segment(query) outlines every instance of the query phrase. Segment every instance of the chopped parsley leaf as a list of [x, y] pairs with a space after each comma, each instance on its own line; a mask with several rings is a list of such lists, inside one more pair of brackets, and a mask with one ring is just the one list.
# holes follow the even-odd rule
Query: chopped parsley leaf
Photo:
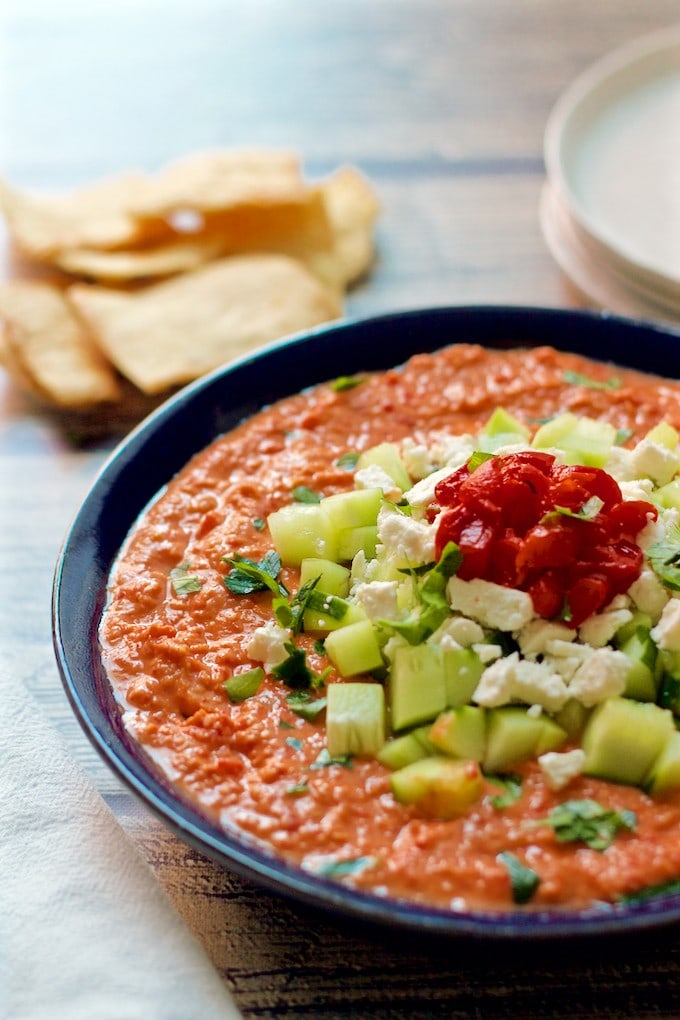
[[223, 557], [222, 562], [228, 563], [232, 568], [231, 572], [222, 580], [229, 591], [236, 595], [245, 595], [264, 590], [268, 588], [276, 596], [288, 594], [287, 590], [277, 579], [281, 569], [281, 560], [276, 550], [269, 550], [259, 562], [236, 554], [232, 557]]
[[646, 901], [657, 896], [666, 895], [671, 895], [680, 893], [680, 879], [673, 879], [668, 881], [648, 886], [634, 892], [622, 895], [618, 898], [618, 902], [625, 904], [633, 904]]
[[252, 669], [233, 675], [224, 682], [225, 689], [230, 699], [234, 703], [239, 703], [255, 695], [258, 691], [264, 678], [264, 671], [262, 667], [254, 667]]
[[335, 758], [331, 756], [327, 748], [323, 748], [320, 752], [315, 761], [310, 764], [310, 769], [318, 769], [333, 766], [339, 766], [348, 768], [352, 768], [352, 759], [350, 755], [346, 755]]
[[524, 904], [528, 902], [540, 885], [540, 877], [534, 870], [524, 864], [512, 852], [504, 851], [497, 855], [497, 861], [505, 867], [509, 875], [513, 900], [517, 904]]
[[336, 466], [346, 470], [353, 470], [357, 465], [360, 454], [354, 451], [355, 452], [348, 452], [340, 456], [335, 463]]
[[307, 721], [313, 722], [317, 717], [326, 707], [327, 698], [312, 698], [310, 694], [307, 690], [299, 689], [293, 691], [287, 696], [286, 701], [290, 709], [296, 714]]
[[469, 458], [466, 465], [470, 473], [474, 472], [480, 465], [493, 458], [494, 454], [481, 451], [475, 451]]
[[292, 785], [286, 788], [285, 793], [288, 796], [300, 796], [306, 794], [308, 791], [308, 786], [306, 782], [302, 782], [297, 784]]
[[355, 388], [361, 384], [364, 380], [362, 376], [340, 376], [330, 383], [330, 388], [335, 392], [341, 392]]
[[563, 373], [563, 380], [571, 385], [580, 385], [595, 390], [614, 390], [620, 388], [621, 384], [619, 377], [611, 377], [604, 381], [599, 381], [585, 375], [566, 369]]
[[284, 647], [287, 653], [287, 657], [277, 665], [272, 668], [272, 675], [283, 681], [288, 686], [292, 688], [317, 688], [323, 685], [326, 677], [326, 673], [318, 675], [309, 669], [306, 660], [306, 653], [303, 649], [299, 648], [292, 642], [285, 642]]
[[487, 775], [484, 777], [490, 782], [500, 787], [505, 792], [491, 797], [490, 802], [493, 807], [500, 809], [507, 807], [519, 800], [522, 794], [522, 781], [520, 776], [514, 773], [507, 773], [503, 774]]
[[292, 491], [292, 496], [295, 502], [309, 504], [318, 504], [321, 500], [321, 495], [307, 486], [303, 485], [298, 485]]
[[289, 746], [298, 751], [302, 750], [303, 745], [303, 741], [299, 738], [295, 737], [288, 737], [285, 742]]
[[202, 587], [203, 583], [197, 575], [189, 574], [191, 567], [190, 563], [185, 563], [170, 570], [169, 577], [174, 593], [181, 597], [186, 597], [188, 594], [200, 591]]
[[567, 507], [555, 505], [553, 510], [545, 514], [541, 520], [541, 523], [557, 516], [565, 516], [586, 521], [591, 521], [595, 519], [604, 505], [604, 501], [600, 497], [592, 496], [582, 506], [578, 511], [574, 511]]
[[668, 532], [665, 539], [652, 545], [646, 552], [647, 557], [651, 566], [662, 582], [668, 587], [676, 591], [680, 591], [680, 529], [674, 528]]
[[367, 868], [375, 866], [378, 862], [377, 858], [369, 856], [356, 857], [337, 861], [328, 861], [323, 863], [317, 868], [316, 872], [319, 876], [326, 877], [340, 877], [354, 874]]
[[633, 430], [628, 428], [621, 428], [617, 430], [614, 441], [614, 445], [618, 446], [622, 446], [633, 434]]
[[636, 829], [637, 819], [635, 813], [629, 810], [608, 810], [592, 799], [567, 801], [553, 808], [546, 818], [528, 824], [532, 826], [545, 825], [552, 827], [558, 842], [582, 842], [591, 849], [602, 851], [606, 849], [612, 844], [617, 833], [622, 829], [631, 832]]
[[326, 653], [324, 641], [323, 639], [316, 639], [313, 644], [313, 649], [315, 653], [323, 657]]
[[261, 517], [257, 517], [253, 518], [252, 523], [255, 530], [259, 531], [263, 531], [266, 525], [265, 520]]

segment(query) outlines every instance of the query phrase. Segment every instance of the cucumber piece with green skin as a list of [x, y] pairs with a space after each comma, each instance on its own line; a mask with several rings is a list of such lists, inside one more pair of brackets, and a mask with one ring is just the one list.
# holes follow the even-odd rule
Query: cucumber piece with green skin
[[[303, 631], [322, 634], [331, 632], [358, 622], [367, 620], [366, 614], [360, 606], [355, 603], [347, 601], [345, 613], [340, 617], [334, 616], [315, 608], [309, 608], [304, 611], [302, 618]], [[337, 596], [332, 596], [337, 599]]]
[[527, 437], [523, 433], [515, 432], [507, 432], [490, 435], [479, 434], [476, 444], [478, 450], [484, 453], [494, 453], [502, 447], [514, 445], [526, 445], [527, 441]]
[[653, 623], [651, 616], [638, 610], [633, 612], [632, 619], [622, 625], [616, 632], [614, 638], [614, 642], [618, 648], [630, 638], [641, 627], [648, 631], [652, 629]]
[[469, 647], [459, 649], [444, 649], [442, 653], [444, 670], [447, 706], [453, 708], [469, 703], [478, 685], [483, 671], [485, 667], [476, 652]]
[[646, 790], [652, 794], [658, 794], [670, 789], [680, 788], [680, 732], [676, 731], [670, 738], [654, 762], [643, 784]]
[[675, 451], [680, 441], [680, 436], [677, 430], [669, 423], [665, 421], [661, 421], [646, 433], [645, 439], [663, 446], [671, 451]]
[[267, 523], [274, 546], [285, 565], [294, 566], [300, 565], [303, 559], [317, 557], [337, 561], [337, 530], [330, 521], [321, 504], [304, 504], [300, 503], [285, 506], [267, 516]]
[[357, 463], [357, 470], [374, 465], [383, 469], [392, 479], [397, 487], [404, 492], [411, 488], [412, 483], [398, 449], [394, 443], [384, 442], [362, 453]]
[[657, 649], [649, 631], [642, 627], [638, 627], [636, 631], [619, 646], [620, 651], [627, 656], [630, 662], [624, 693], [625, 697], [641, 701], [654, 702], [657, 697], [657, 676], [656, 671]]
[[669, 509], [680, 509], [680, 478], [676, 478], [655, 490], [653, 494], [653, 498], [662, 508]]
[[378, 760], [387, 767], [394, 770], [402, 768], [414, 762], [436, 754], [436, 748], [429, 738], [430, 727], [427, 725], [416, 729], [387, 741], [376, 756]]
[[551, 750], [555, 750], [563, 744], [567, 738], [567, 732], [550, 718], [544, 715], [536, 717], [529, 715], [527, 711], [518, 707], [503, 707], [487, 710], [486, 748], [483, 763], [484, 772], [497, 773], [512, 765], [537, 756]]
[[343, 561], [351, 561], [361, 550], [368, 560], [375, 558], [377, 541], [377, 525], [366, 525], [364, 526], [342, 529], [338, 534], [338, 558]]
[[486, 714], [484, 708], [466, 705], [443, 712], [435, 721], [429, 731], [430, 740], [438, 750], [457, 758], [473, 760], [479, 762], [484, 759], [486, 739]]
[[381, 488], [369, 488], [353, 490], [324, 497], [319, 504], [334, 530], [339, 533], [343, 530], [376, 525], [379, 510], [384, 497]]
[[350, 755], [373, 756], [383, 747], [385, 740], [385, 703], [383, 687], [378, 683], [360, 682], [338, 683], [329, 684], [326, 695], [326, 735], [329, 754], [334, 758]]
[[416, 806], [427, 815], [445, 820], [461, 816], [483, 795], [485, 787], [484, 780], [478, 764], [472, 761], [456, 760], [440, 756], [421, 759], [394, 772], [390, 777], [390, 784], [395, 799], [401, 803]]
[[556, 447], [564, 452], [567, 463], [579, 464], [604, 468], [616, 439], [616, 429], [609, 423], [584, 417], [579, 417], [567, 411], [539, 427], [532, 441], [532, 446], [541, 449]]
[[554, 716], [555, 721], [570, 737], [580, 737], [586, 724], [590, 714], [590, 710], [586, 708], [583, 704], [574, 698], [570, 698], [565, 704]]
[[384, 663], [376, 632], [369, 620], [361, 620], [342, 627], [329, 633], [324, 642], [326, 653], [342, 677], [347, 677], [362, 673], [368, 673], [383, 667]]
[[629, 785], [639, 786], [643, 783], [653, 764], [675, 732], [672, 713], [652, 703], [635, 701], [627, 698], [612, 697], [599, 704], [593, 712], [583, 733], [582, 747], [587, 755], [583, 770], [585, 774]]
[[318, 590], [344, 598], [348, 593], [350, 585], [350, 570], [345, 566], [331, 560], [315, 557], [309, 557], [302, 560], [300, 567], [300, 587], [318, 578]]
[[389, 686], [389, 696], [392, 728], [397, 731], [434, 719], [447, 707], [445, 677], [442, 651], [436, 646], [425, 643], [418, 645], [405, 645], [396, 649], [390, 673]]

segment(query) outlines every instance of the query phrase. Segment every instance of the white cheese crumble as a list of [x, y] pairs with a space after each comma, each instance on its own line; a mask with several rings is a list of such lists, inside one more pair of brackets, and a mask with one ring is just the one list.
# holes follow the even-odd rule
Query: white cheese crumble
[[529, 705], [537, 704], [549, 712], [555, 712], [562, 708], [570, 695], [561, 676], [544, 664], [521, 659], [516, 651], [508, 656], [498, 659], [486, 668], [473, 695], [473, 701], [482, 706], [491, 708], [519, 701]]
[[353, 593], [356, 600], [363, 608], [368, 618], [372, 621], [383, 619], [391, 620], [396, 618], [398, 613], [398, 581], [372, 581], [358, 584]]
[[669, 598], [669, 600], [664, 607], [658, 622], [651, 630], [651, 638], [659, 648], [669, 651], [680, 651], [680, 598]]
[[630, 660], [621, 652], [607, 647], [594, 650], [577, 670], [569, 683], [569, 695], [575, 698], [586, 707], [591, 707], [608, 698], [623, 694], [630, 666]]
[[432, 636], [431, 641], [445, 650], [449, 648], [464, 648], [469, 647], [476, 643], [481, 643], [484, 639], [484, 629], [475, 621], [463, 616], [457, 616], [446, 620]]
[[670, 596], [652, 568], [645, 567], [636, 581], [628, 588], [628, 594], [639, 611], [649, 615], [653, 623], [657, 622]]
[[410, 477], [417, 480], [423, 479], [434, 471], [436, 466], [432, 461], [428, 449], [424, 445], [418, 444], [410, 437], [406, 437], [402, 442], [401, 449], [401, 456], [407, 471]]
[[618, 629], [633, 618], [632, 612], [626, 608], [622, 608], [595, 614], [588, 618], [579, 628], [579, 637], [585, 643], [597, 648], [602, 648], [612, 640]]
[[630, 465], [635, 477], [649, 477], [658, 487], [667, 484], [673, 477], [680, 467], [680, 459], [676, 451], [672, 451], [662, 444], [643, 438], [634, 448], [631, 452]]
[[449, 477], [453, 473], [451, 468], [446, 467], [440, 469], [417, 481], [415, 485], [404, 493], [404, 497], [411, 507], [427, 507], [435, 500], [435, 488], [439, 482]]
[[356, 471], [354, 477], [355, 486], [359, 489], [381, 489], [385, 497], [389, 500], [395, 502], [399, 501], [402, 496], [402, 491], [388, 472], [378, 464], [371, 464]]
[[411, 518], [392, 508], [383, 506], [378, 514], [377, 527], [378, 538], [389, 554], [399, 562], [405, 560], [412, 565], [420, 565], [434, 561], [436, 526]]
[[551, 642], [557, 640], [568, 642], [574, 641], [577, 633], [564, 624], [539, 618], [531, 621], [522, 628], [515, 636], [523, 656], [529, 658], [546, 653]]
[[488, 664], [502, 657], [503, 651], [501, 646], [497, 644], [487, 643], [476, 643], [471, 646], [473, 650], [484, 665]]
[[535, 615], [532, 601], [530, 595], [523, 591], [509, 588], [480, 579], [465, 581], [453, 576], [447, 584], [447, 595], [449, 604], [453, 610], [478, 621], [485, 626], [506, 631], [517, 631], [526, 625]]
[[263, 625], [255, 629], [249, 641], [247, 649], [248, 656], [255, 661], [261, 661], [266, 672], [269, 672], [287, 658], [287, 652], [283, 644], [291, 640], [291, 631], [281, 627], [273, 620], [269, 620]]
[[538, 762], [545, 777], [547, 785], [554, 791], [558, 791], [564, 788], [575, 778], [582, 773], [586, 758], [585, 752], [580, 748], [565, 752], [548, 752], [539, 756]]

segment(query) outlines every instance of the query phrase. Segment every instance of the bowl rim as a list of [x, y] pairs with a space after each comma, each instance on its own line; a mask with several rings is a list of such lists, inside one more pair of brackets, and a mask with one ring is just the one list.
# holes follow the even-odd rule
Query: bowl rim
[[[204, 415], [203, 432], [223, 424], [210, 400], [226, 399], [230, 385], [245, 393], [243, 381], [262, 379], [262, 365], [275, 368], [287, 365], [289, 375], [268, 371], [269, 382], [260, 393], [281, 390], [280, 398], [351, 371], [370, 371], [379, 360], [386, 369], [406, 359], [391, 360], [391, 351], [431, 352], [448, 343], [473, 342], [474, 329], [501, 342], [487, 346], [506, 348], [548, 345], [587, 354], [593, 332], [608, 340], [603, 349], [615, 353], [624, 344], [627, 357], [617, 363], [654, 373], [648, 362], [664, 354], [680, 379], [680, 331], [655, 323], [587, 310], [514, 305], [440, 305], [341, 320], [287, 337], [220, 368], [182, 389], [149, 415], [120, 442], [103, 463], [66, 532], [56, 564], [52, 592], [52, 631], [54, 651], [63, 686], [81, 728], [110, 769], [178, 836], [203, 853], [247, 879], [294, 900], [338, 915], [429, 934], [493, 939], [522, 938], [543, 939], [636, 932], [680, 920], [680, 895], [659, 896], [636, 904], [594, 905], [584, 910], [451, 911], [365, 893], [291, 865], [244, 838], [218, 828], [172, 786], [125, 731], [98, 653], [97, 631], [106, 596], [106, 582], [122, 541], [150, 501], [190, 457], [184, 455], [197, 437], [185, 426], [197, 412]], [[343, 364], [349, 337], [364, 360], [339, 371], [319, 372], [305, 355], [322, 354], [329, 366]], [[173, 467], [149, 471], [149, 456], [169, 448]], [[260, 396], [244, 402], [238, 421], [261, 408]], [[128, 484], [139, 479], [146, 488], [130, 505]], [[375, 350], [376, 339], [400, 340], [388, 352]], [[304, 382], [295, 389], [287, 389], [291, 376]], [[122, 506], [126, 520], [116, 521], [116, 511]], [[203, 435], [191, 454], [207, 445]], [[181, 449], [168, 444], [179, 438]]]

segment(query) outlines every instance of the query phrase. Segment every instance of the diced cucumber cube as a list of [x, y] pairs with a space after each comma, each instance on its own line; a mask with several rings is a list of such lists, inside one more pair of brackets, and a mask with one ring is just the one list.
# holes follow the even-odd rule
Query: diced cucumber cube
[[376, 757], [385, 766], [392, 769], [399, 769], [413, 762], [435, 754], [436, 749], [429, 738], [429, 725], [415, 729], [388, 741], [378, 753]]
[[680, 733], [675, 731], [669, 739], [654, 762], [644, 783], [645, 788], [652, 794], [660, 793], [680, 786]]
[[329, 633], [367, 619], [365, 612], [357, 603], [347, 601], [345, 614], [339, 618], [314, 608], [309, 608], [304, 611], [302, 619], [303, 630], [307, 632], [320, 633]]
[[666, 484], [655, 490], [653, 497], [663, 509], [680, 509], [680, 478], [675, 478]]
[[336, 682], [329, 685], [327, 690], [326, 721], [327, 748], [332, 758], [348, 755], [373, 756], [383, 747], [385, 740], [385, 703], [383, 687], [378, 683], [358, 682], [340, 683]]
[[442, 653], [439, 648], [427, 644], [399, 646], [395, 652], [389, 679], [389, 695], [392, 726], [396, 731], [434, 719], [446, 708], [446, 688]]
[[584, 731], [582, 745], [587, 757], [583, 770], [585, 774], [630, 785], [641, 785], [655, 761], [675, 731], [672, 713], [651, 703], [634, 701], [626, 698], [614, 697], [599, 704], [591, 716]]
[[630, 662], [624, 693], [625, 697], [648, 702], [656, 701], [657, 693], [657, 680], [656, 671], [657, 649], [648, 630], [639, 626], [636, 631], [618, 647], [626, 655]]
[[669, 423], [665, 421], [661, 421], [656, 425], [646, 434], [645, 438], [650, 441], [666, 447], [669, 451], [675, 451], [680, 441], [680, 436], [675, 428]]
[[444, 669], [446, 693], [446, 704], [450, 707], [455, 707], [469, 703], [483, 673], [484, 666], [476, 652], [468, 647], [459, 649], [446, 649], [442, 651]]
[[464, 705], [440, 714], [430, 729], [430, 740], [438, 750], [457, 758], [471, 759], [480, 763], [484, 758], [486, 738], [486, 728], [485, 709], [476, 706]]
[[486, 772], [494, 773], [505, 769], [509, 766], [559, 747], [567, 738], [566, 732], [551, 719], [543, 715], [536, 717], [529, 715], [526, 710], [516, 707], [504, 707], [487, 710], [487, 740], [483, 766]]
[[315, 557], [308, 557], [302, 560], [300, 567], [300, 587], [318, 578], [319, 579], [317, 587], [321, 591], [342, 597], [346, 596], [349, 590], [350, 582], [350, 571], [346, 566], [327, 559]]
[[398, 449], [396, 445], [386, 441], [366, 451], [360, 455], [357, 465], [357, 470], [374, 465], [380, 466], [403, 492], [411, 488], [412, 483]]
[[502, 447], [516, 445], [525, 445], [528, 441], [526, 436], [522, 433], [514, 432], [506, 432], [493, 435], [480, 434], [476, 445], [478, 450], [484, 453], [494, 453]]
[[401, 803], [414, 805], [431, 817], [443, 819], [455, 818], [465, 813], [471, 805], [481, 798], [484, 791], [484, 780], [477, 763], [437, 756], [423, 759], [401, 768], [389, 777], [394, 798]]
[[603, 468], [607, 461], [616, 438], [616, 428], [609, 423], [584, 417], [579, 417], [567, 411], [539, 427], [532, 441], [532, 446], [541, 449], [555, 447], [565, 452], [567, 462]]
[[508, 434], [520, 435], [526, 442], [530, 435], [529, 429], [518, 419], [509, 412], [504, 407], [497, 407], [493, 412], [482, 429], [482, 433], [491, 437]]
[[633, 612], [632, 619], [623, 624], [616, 632], [613, 640], [619, 649], [641, 626], [648, 631], [651, 630], [653, 623], [652, 618], [647, 614], [637, 610]]
[[318, 557], [337, 561], [337, 531], [332, 525], [321, 504], [290, 504], [268, 515], [267, 522], [274, 546], [285, 565], [300, 565], [303, 559], [310, 557]]
[[353, 560], [357, 553], [362, 551], [369, 560], [375, 558], [377, 539], [377, 525], [367, 525], [363, 526], [343, 529], [338, 533], [338, 558], [343, 561]]
[[579, 701], [574, 698], [570, 698], [555, 716], [555, 722], [571, 737], [580, 736], [590, 715], [590, 711]]
[[331, 523], [332, 527], [338, 532], [347, 529], [372, 525], [376, 525], [378, 514], [383, 498], [382, 490], [378, 488], [361, 489], [335, 494], [324, 498], [320, 505]]
[[383, 659], [376, 631], [369, 620], [362, 620], [333, 630], [325, 640], [325, 649], [329, 658], [340, 674], [344, 677], [370, 672], [383, 667]]

